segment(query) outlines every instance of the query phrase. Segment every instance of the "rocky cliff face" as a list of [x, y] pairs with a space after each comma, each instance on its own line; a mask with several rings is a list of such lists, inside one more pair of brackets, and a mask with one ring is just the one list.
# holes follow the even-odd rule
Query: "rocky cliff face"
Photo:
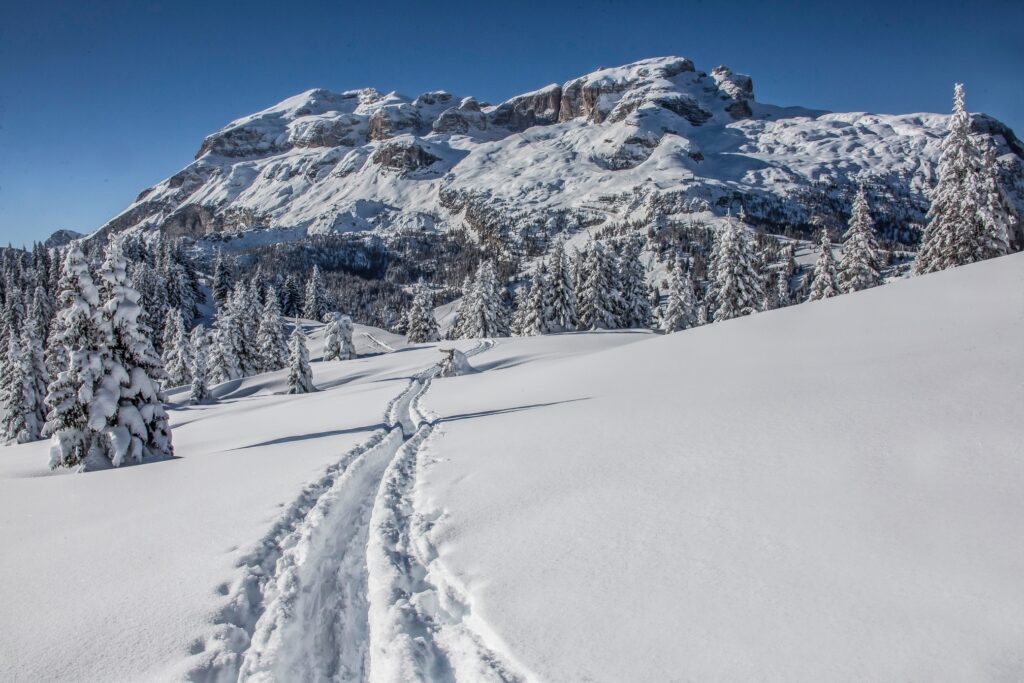
[[[879, 217], [893, 227], [923, 220], [946, 116], [933, 114], [891, 116], [860, 113], [838, 114], [757, 103], [751, 78], [719, 65], [706, 74], [687, 59], [669, 56], [602, 70], [491, 105], [445, 92], [428, 92], [414, 98], [367, 89], [336, 93], [318, 88], [231, 123], [204, 139], [193, 163], [142, 194], [103, 229], [154, 228], [189, 236], [274, 228], [311, 232], [457, 226], [465, 224], [465, 201], [456, 209], [445, 197], [472, 197], [476, 204], [513, 210], [533, 219], [564, 208], [590, 212], [600, 221], [650, 218], [651, 212], [685, 212], [699, 205], [719, 212], [743, 202], [748, 214], [770, 229], [845, 210], [845, 191], [855, 182], [873, 183], [892, 205], [879, 207]], [[998, 145], [1005, 181], [1019, 207], [1024, 208], [1024, 149], [1011, 131], [993, 118], [974, 116], [974, 129]]]

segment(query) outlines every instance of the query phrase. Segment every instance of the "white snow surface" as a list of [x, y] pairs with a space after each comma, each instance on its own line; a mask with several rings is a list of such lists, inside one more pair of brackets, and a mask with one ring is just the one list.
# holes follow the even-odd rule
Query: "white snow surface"
[[236, 680], [500, 681], [747, 680], [1017, 680], [1024, 676], [1024, 552], [1018, 525], [1024, 516], [1024, 428], [1017, 416], [1024, 399], [1024, 255], [1016, 255], [854, 294], [663, 336], [642, 332], [605, 332], [453, 343], [471, 355], [476, 374], [435, 378], [439, 344], [407, 346], [396, 336], [357, 325], [358, 360], [318, 362], [321, 330], [310, 324], [316, 394], [285, 396], [285, 371], [220, 385], [217, 405], [171, 408], [176, 460], [85, 474], [47, 473], [45, 442], [0, 448], [0, 564], [0, 680]]

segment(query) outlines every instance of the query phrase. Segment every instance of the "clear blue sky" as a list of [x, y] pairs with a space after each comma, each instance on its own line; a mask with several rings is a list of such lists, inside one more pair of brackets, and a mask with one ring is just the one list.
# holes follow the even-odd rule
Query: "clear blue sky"
[[95, 1], [0, 0], [0, 243], [32, 241], [60, 227], [91, 231], [132, 202], [138, 192], [189, 164], [203, 137], [229, 121], [314, 86], [340, 90], [369, 86], [411, 95], [436, 88], [493, 101], [607, 66], [668, 54], [690, 57], [703, 71], [721, 63], [752, 76], [759, 101], [827, 109], [884, 112], [949, 111], [953, 81], [966, 82], [969, 110], [989, 112], [1023, 134], [1024, 0], [842, 2], [559, 2], [417, 1], [359, 2]]

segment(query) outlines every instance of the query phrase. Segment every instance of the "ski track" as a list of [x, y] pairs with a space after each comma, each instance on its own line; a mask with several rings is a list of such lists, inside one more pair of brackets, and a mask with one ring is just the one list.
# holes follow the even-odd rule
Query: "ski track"
[[[219, 589], [231, 599], [218, 616], [212, 637], [195, 642], [190, 652], [202, 661], [188, 672], [192, 681], [526, 681], [489, 627], [473, 616], [468, 595], [438, 559], [428, 535], [439, 514], [417, 512], [414, 498], [416, 477], [424, 447], [434, 434], [436, 417], [421, 404], [439, 367], [435, 365], [417, 375], [384, 408], [385, 429], [377, 429], [367, 440], [347, 452], [294, 500], [256, 547], [240, 561], [240, 577]], [[483, 340], [466, 354], [472, 356], [494, 347], [493, 340]]]

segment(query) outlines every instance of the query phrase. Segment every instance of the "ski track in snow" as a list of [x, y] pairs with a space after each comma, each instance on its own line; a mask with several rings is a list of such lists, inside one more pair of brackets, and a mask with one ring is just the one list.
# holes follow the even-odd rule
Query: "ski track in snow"
[[[204, 657], [188, 674], [193, 681], [525, 681], [485, 624], [473, 617], [467, 594], [441, 564], [427, 535], [438, 516], [415, 511], [414, 488], [423, 447], [435, 432], [435, 417], [421, 402], [439, 368], [435, 365], [417, 375], [384, 409], [385, 429], [380, 429], [328, 468], [320, 479], [306, 487], [257, 546], [241, 562], [241, 577], [220, 589], [232, 599], [219, 616], [213, 637], [194, 643], [192, 654]], [[494, 341], [484, 340], [466, 354], [472, 356], [492, 348]]]
[[395, 348], [380, 340], [373, 335], [367, 332], [362, 333], [372, 342], [383, 349], [387, 352], [393, 352], [397, 350]]

